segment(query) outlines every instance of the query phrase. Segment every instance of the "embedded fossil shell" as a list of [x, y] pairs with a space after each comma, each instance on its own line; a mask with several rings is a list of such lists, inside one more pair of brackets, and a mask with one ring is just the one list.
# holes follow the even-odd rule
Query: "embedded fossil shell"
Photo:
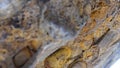
[[0, 0], [0, 20], [2, 20], [10, 17], [23, 7], [24, 4], [26, 0]]

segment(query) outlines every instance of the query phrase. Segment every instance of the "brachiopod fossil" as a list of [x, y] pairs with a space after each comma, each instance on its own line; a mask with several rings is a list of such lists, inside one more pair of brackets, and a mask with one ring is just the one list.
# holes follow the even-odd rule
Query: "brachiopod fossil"
[[2, 20], [10, 17], [23, 7], [23, 6], [26, 1], [27, 0], [0, 0], [0, 20]]

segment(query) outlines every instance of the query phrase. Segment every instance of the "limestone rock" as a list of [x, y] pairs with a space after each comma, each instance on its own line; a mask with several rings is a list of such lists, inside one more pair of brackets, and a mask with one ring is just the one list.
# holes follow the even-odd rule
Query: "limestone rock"
[[[15, 0], [0, 0], [0, 8], [7, 6], [7, 8], [12, 8], [8, 6], [13, 5], [12, 9], [10, 9], [0, 9], [0, 68], [53, 68], [109, 68], [116, 60], [120, 58], [119, 54], [120, 38], [120, 1], [118, 0], [27, 0], [23, 1]], [[12, 15], [6, 14], [7, 10], [9, 10], [11, 14]], [[4, 4], [5, 2], [5, 6], [1, 6]], [[18, 12], [12, 12], [13, 10]], [[3, 10], [6, 12], [4, 14]], [[11, 2], [14, 1], [16, 2]], [[16, 8], [19, 7], [21, 8]]]

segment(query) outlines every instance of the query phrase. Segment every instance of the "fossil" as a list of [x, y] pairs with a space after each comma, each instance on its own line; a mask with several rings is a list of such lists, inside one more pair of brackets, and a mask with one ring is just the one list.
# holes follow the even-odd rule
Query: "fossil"
[[112, 0], [62, 0], [0, 0], [0, 68], [80, 68], [100, 68], [104, 67], [105, 68], [109, 68], [110, 65], [116, 61], [116, 59], [120, 57], [120, 52], [119, 54], [120, 46], [120, 7], [119, 2], [116, 0], [112, 1]]

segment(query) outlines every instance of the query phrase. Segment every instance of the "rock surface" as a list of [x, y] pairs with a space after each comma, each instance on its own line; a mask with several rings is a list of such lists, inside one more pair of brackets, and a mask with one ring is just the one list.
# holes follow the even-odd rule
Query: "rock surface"
[[13, 15], [7, 18], [8, 19], [5, 18], [0, 21], [0, 68], [109, 68], [116, 60], [120, 58], [119, 52], [120, 48], [120, 1], [118, 0], [27, 0], [26, 4], [24, 6], [21, 10], [17, 12]]

